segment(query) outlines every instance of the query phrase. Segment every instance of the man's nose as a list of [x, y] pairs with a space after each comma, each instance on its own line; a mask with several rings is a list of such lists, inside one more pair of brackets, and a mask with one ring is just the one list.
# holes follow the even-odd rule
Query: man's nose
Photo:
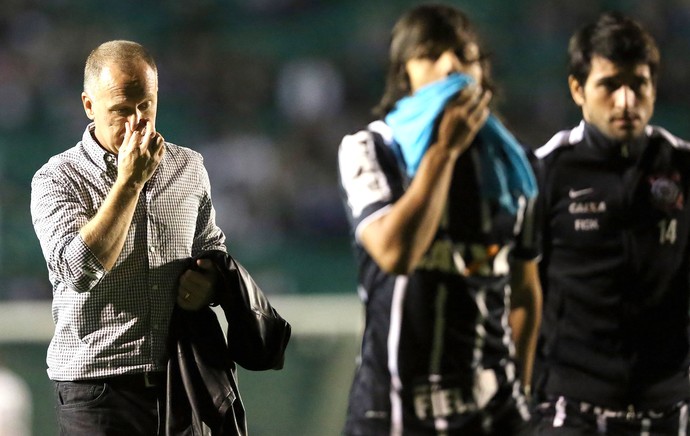
[[127, 117], [127, 119], [133, 131], [139, 129], [139, 118], [138, 114], [134, 113], [133, 113]]
[[627, 85], [623, 85], [616, 90], [614, 93], [615, 106], [625, 108], [633, 107], [635, 104], [635, 94], [633, 90]]
[[141, 112], [137, 110], [128, 117], [128, 120], [133, 130], [136, 130], [141, 129], [145, 126], [146, 122], [146, 120]]

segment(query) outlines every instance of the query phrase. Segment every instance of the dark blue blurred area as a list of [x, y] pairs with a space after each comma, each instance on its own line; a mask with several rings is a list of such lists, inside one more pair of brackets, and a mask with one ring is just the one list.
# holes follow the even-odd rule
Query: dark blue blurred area
[[[3, 0], [0, 4], [0, 279], [0, 299], [48, 299], [51, 295], [45, 264], [29, 218], [30, 177], [49, 157], [77, 143], [88, 121], [81, 107], [83, 64], [91, 49], [109, 39], [133, 39], [148, 47], [159, 64], [160, 91], [157, 128], [167, 140], [203, 153], [211, 178], [218, 222], [228, 237], [228, 248], [253, 271], [262, 287], [272, 293], [354, 292], [356, 282], [346, 220], [338, 193], [336, 155], [341, 137], [370, 121], [370, 110], [382, 92], [389, 31], [402, 11], [420, 2], [373, 0], [237, 0], [88, 2], [81, 0]], [[567, 39], [575, 28], [607, 9], [619, 9], [641, 20], [657, 39], [663, 53], [655, 122], [683, 137], [689, 138], [690, 3], [685, 0], [633, 1], [467, 0], [446, 2], [466, 10], [493, 56], [495, 78], [500, 88], [494, 103], [504, 120], [523, 142], [533, 148], [547, 141], [554, 132], [578, 123], [580, 115], [568, 94], [565, 68]]]

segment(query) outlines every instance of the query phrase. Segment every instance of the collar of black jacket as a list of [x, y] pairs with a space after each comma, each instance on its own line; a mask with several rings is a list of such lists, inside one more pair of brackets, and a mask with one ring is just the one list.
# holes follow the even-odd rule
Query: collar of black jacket
[[608, 161], [621, 159], [625, 161], [636, 161], [641, 154], [648, 142], [647, 136], [643, 133], [641, 136], [630, 141], [615, 141], [607, 137], [598, 129], [592, 124], [585, 122], [584, 131], [584, 138], [586, 143], [594, 155]]

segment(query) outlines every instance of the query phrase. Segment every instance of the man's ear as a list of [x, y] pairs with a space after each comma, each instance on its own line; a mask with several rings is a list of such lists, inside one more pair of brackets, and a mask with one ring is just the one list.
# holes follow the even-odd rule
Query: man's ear
[[583, 106], [585, 101], [584, 92], [584, 87], [579, 82], [573, 75], [569, 75], [568, 80], [569, 87], [571, 96], [575, 103], [579, 106]]
[[83, 107], [87, 117], [91, 120], [94, 120], [95, 116], [93, 108], [93, 102], [86, 92], [82, 92], [81, 96]]

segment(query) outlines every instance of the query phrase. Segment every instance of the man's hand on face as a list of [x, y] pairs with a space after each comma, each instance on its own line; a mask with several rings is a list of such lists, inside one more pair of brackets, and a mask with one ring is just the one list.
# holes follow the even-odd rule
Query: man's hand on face
[[128, 121], [125, 126], [126, 130], [122, 144], [118, 152], [118, 178], [122, 178], [127, 183], [139, 187], [143, 186], [151, 177], [157, 168], [161, 161], [165, 151], [164, 142], [162, 135], [154, 130], [153, 123], [148, 120], [143, 120], [133, 129]]
[[489, 114], [488, 104], [491, 98], [491, 91], [483, 91], [477, 86], [469, 86], [461, 92], [456, 99], [448, 104], [444, 112], [439, 126], [437, 144], [459, 155], [463, 153], [471, 144], [480, 128], [484, 125]]

